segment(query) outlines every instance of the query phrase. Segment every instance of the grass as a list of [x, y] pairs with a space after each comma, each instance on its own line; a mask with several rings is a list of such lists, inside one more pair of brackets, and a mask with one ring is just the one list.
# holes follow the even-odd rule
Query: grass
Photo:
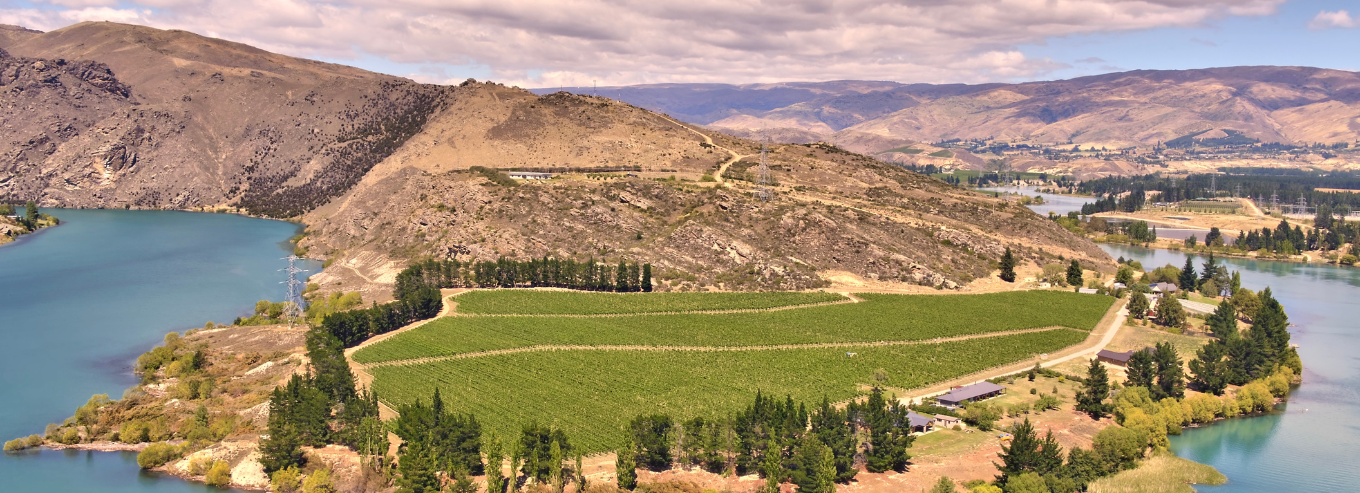
[[1022, 291], [974, 295], [904, 295], [862, 294], [863, 303], [828, 305], [768, 312], [601, 317], [445, 317], [356, 352], [355, 361], [369, 363], [540, 345], [624, 345], [724, 347], [766, 345], [929, 340], [934, 338], [1054, 326], [1092, 330], [1113, 302], [1113, 298], [1054, 291]]
[[908, 154], [918, 154], [924, 151], [918, 148], [915, 148], [910, 145], [908, 145], [882, 151], [879, 153], [890, 153], [894, 152]]
[[861, 394], [879, 367], [888, 372], [888, 387], [914, 388], [1058, 350], [1086, 339], [1086, 333], [1058, 328], [1050, 331], [933, 344], [826, 349], [822, 348], [737, 351], [629, 351], [573, 350], [517, 353], [448, 360], [416, 365], [372, 368], [375, 392], [390, 404], [398, 405], [418, 399], [427, 400], [437, 386], [448, 409], [459, 412], [474, 412], [482, 425], [510, 437], [531, 420], [564, 429], [574, 445], [583, 446], [587, 452], [604, 452], [618, 445], [624, 423], [640, 413], [665, 413], [678, 420], [696, 416], [723, 417], [745, 408], [759, 391], [812, 404], [825, 397], [838, 402]]
[[1220, 485], [1226, 483], [1227, 478], [1213, 467], [1177, 457], [1169, 453], [1160, 453], [1145, 461], [1137, 468], [1095, 481], [1088, 487], [1091, 493], [1192, 493], [1196, 491], [1189, 484]]
[[1169, 342], [1176, 348], [1179, 355], [1183, 360], [1194, 359], [1197, 350], [1209, 342], [1211, 338], [1205, 337], [1176, 334], [1163, 331], [1153, 327], [1145, 327], [1137, 325], [1125, 325], [1106, 348], [1113, 351], [1124, 351], [1140, 349], [1153, 346], [1161, 342]]
[[927, 154], [932, 157], [951, 158], [955, 155], [951, 152], [946, 150], [941, 150]]
[[835, 293], [817, 292], [727, 293], [598, 293], [566, 291], [487, 290], [468, 292], [453, 299], [458, 303], [457, 311], [461, 313], [484, 314], [578, 314], [582, 315], [762, 309], [839, 301], [846, 301], [845, 297]]

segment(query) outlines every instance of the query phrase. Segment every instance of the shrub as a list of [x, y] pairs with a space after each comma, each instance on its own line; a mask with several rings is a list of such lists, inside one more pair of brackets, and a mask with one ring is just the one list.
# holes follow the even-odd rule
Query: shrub
[[79, 433], [75, 427], [67, 427], [57, 438], [58, 443], [69, 445], [75, 444], [80, 442], [80, 437]]
[[1240, 408], [1243, 413], [1268, 411], [1274, 404], [1274, 397], [1267, 386], [1263, 383], [1259, 381], [1249, 383], [1241, 388], [1237, 393], [1237, 401]]
[[31, 436], [17, 438], [4, 443], [3, 450], [7, 452], [12, 451], [18, 451], [39, 446], [43, 443], [43, 438], [38, 435], [29, 435]]
[[146, 423], [138, 421], [130, 421], [123, 424], [119, 432], [120, 441], [129, 444], [136, 444], [150, 441], [150, 427]]
[[210, 486], [222, 487], [228, 485], [231, 481], [231, 469], [228, 463], [224, 461], [215, 461], [205, 476], [205, 482]]
[[137, 457], [138, 466], [144, 469], [150, 469], [161, 466], [172, 460], [176, 459], [181, 455], [182, 451], [179, 447], [166, 443], [153, 443], [148, 446], [139, 453]]
[[1341, 264], [1348, 265], [1354, 265], [1359, 260], [1356, 255], [1348, 254], [1341, 257], [1339, 261]]
[[335, 493], [336, 489], [331, 478], [331, 473], [329, 469], [319, 469], [308, 476], [302, 485], [302, 493]]
[[298, 470], [294, 465], [287, 468], [275, 471], [271, 477], [271, 491], [278, 493], [295, 493], [301, 486], [300, 476]]
[[1147, 439], [1141, 432], [1118, 426], [1111, 426], [1100, 431], [1094, 438], [1093, 448], [1100, 456], [1110, 470], [1115, 471], [1131, 469], [1136, 465], [1136, 461], [1142, 458], [1146, 447]]

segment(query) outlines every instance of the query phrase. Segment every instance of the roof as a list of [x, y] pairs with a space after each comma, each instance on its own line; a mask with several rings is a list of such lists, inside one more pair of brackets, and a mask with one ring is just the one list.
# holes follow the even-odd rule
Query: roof
[[935, 415], [935, 419], [939, 421], [953, 422], [960, 421], [960, 418], [952, 416], [942, 414], [940, 415]]
[[993, 383], [984, 381], [979, 383], [952, 390], [952, 391], [944, 395], [938, 397], [937, 400], [952, 402], [959, 402], [975, 398], [984, 395], [1004, 390], [1004, 387]]
[[1217, 308], [1217, 306], [1207, 303], [1185, 300], [1179, 300], [1180, 304], [1187, 312], [1205, 315], [1213, 313]]
[[908, 420], [911, 427], [924, 426], [929, 426], [934, 420], [933, 418], [918, 414], [913, 411], [909, 411], [908, 416]]
[[1162, 282], [1158, 282], [1160, 283], [1155, 283], [1149, 286], [1155, 290], [1159, 290], [1167, 292], [1174, 292], [1178, 290], [1178, 286], [1172, 283]]
[[1131, 357], [1133, 351], [1125, 352], [1118, 352], [1106, 350], [1102, 350], [1097, 353], [1097, 357], [1109, 359], [1126, 363]]
[[1079, 288], [1077, 292], [1079, 293], [1086, 294], [1096, 294], [1099, 292], [1095, 289], [1089, 288]]

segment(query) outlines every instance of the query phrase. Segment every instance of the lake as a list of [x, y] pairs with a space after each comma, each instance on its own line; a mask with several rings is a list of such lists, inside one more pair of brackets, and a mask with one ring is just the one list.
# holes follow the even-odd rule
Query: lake
[[[35, 433], [68, 417], [93, 394], [105, 393], [116, 399], [137, 382], [131, 367], [137, 356], [159, 343], [165, 333], [199, 327], [208, 321], [228, 323], [237, 316], [249, 314], [258, 299], [282, 300], [285, 294], [282, 258], [292, 252], [287, 240], [300, 231], [296, 224], [230, 215], [180, 212], [42, 209], [64, 221], [62, 225], [40, 231], [0, 247], [0, 338], [0, 403], [0, 436], [5, 440]], [[193, 492], [222, 490], [138, 471], [134, 454], [40, 451], [0, 456], [0, 491]], [[308, 262], [301, 268], [319, 271], [320, 263]]]
[[1051, 212], [1055, 214], [1064, 215], [1070, 211], [1080, 212], [1082, 205], [1096, 201], [1094, 197], [1082, 197], [1044, 193], [1038, 192], [1038, 187], [1030, 186], [1017, 187], [1012, 186], [1008, 187], [990, 187], [978, 188], [979, 191], [1008, 193], [1022, 195], [1030, 197], [1041, 196], [1045, 199], [1045, 204], [1033, 204], [1028, 207], [1041, 215], [1046, 216]]
[[[1348, 491], [1360, 482], [1360, 468], [1355, 468], [1360, 451], [1360, 391], [1360, 359], [1355, 353], [1360, 347], [1360, 268], [1229, 258], [1220, 260], [1231, 269], [1241, 273], [1243, 286], [1256, 291], [1270, 286], [1275, 297], [1282, 303], [1292, 324], [1290, 331], [1304, 364], [1303, 382], [1274, 415], [1227, 420], [1207, 426], [1185, 430], [1183, 434], [1170, 439], [1171, 449], [1179, 456], [1216, 467], [1230, 479], [1223, 486], [1197, 486], [1198, 491], [1209, 493], [1269, 493], [1285, 491]], [[1112, 256], [1140, 261], [1147, 270], [1164, 265], [1183, 266], [1186, 253], [1121, 245], [1101, 245]], [[1038, 213], [1080, 211], [1081, 201], [1070, 200], [1031, 207]]]

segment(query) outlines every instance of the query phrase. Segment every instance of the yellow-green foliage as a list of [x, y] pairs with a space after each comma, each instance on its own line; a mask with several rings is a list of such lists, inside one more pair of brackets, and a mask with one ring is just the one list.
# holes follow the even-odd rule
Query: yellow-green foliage
[[1274, 404], [1274, 398], [1266, 384], [1259, 381], [1253, 381], [1239, 389], [1236, 396], [1239, 407], [1243, 413], [1258, 412], [1262, 412], [1270, 410]]
[[301, 487], [300, 474], [298, 470], [294, 465], [290, 467], [276, 471], [271, 475], [271, 491], [277, 493], [294, 493]]
[[151, 440], [150, 425], [144, 422], [135, 421], [129, 421], [123, 424], [119, 431], [119, 440], [124, 443], [131, 444], [135, 444], [147, 442]]
[[1169, 453], [1159, 453], [1135, 469], [1121, 472], [1112, 476], [1099, 479], [1088, 486], [1091, 493], [1192, 493], [1196, 491], [1189, 484], [1221, 485], [1228, 479], [1212, 467], [1176, 457]]
[[224, 461], [215, 461], [205, 476], [205, 483], [210, 486], [215, 486], [220, 487], [228, 485], [231, 481], [231, 469], [228, 463]]
[[1274, 397], [1281, 398], [1285, 397], [1288, 393], [1294, 378], [1294, 374], [1291, 368], [1284, 367], [1280, 367], [1274, 374], [1266, 378], [1264, 382], [1270, 392]]
[[302, 493], [335, 493], [336, 489], [332, 479], [330, 470], [322, 468], [308, 475], [302, 485]]
[[969, 493], [1003, 493], [1003, 490], [999, 487], [994, 485], [988, 484], [984, 484], [982, 485], [976, 486], [969, 490]]
[[1206, 423], [1213, 420], [1223, 412], [1223, 403], [1221, 399], [1208, 394], [1194, 394], [1184, 399], [1181, 403], [1183, 413], [1191, 423]]
[[191, 459], [185, 471], [192, 476], [197, 476], [204, 475], [209, 468], [213, 463], [213, 459], [209, 456], [198, 456]]
[[143, 469], [150, 469], [161, 466], [170, 461], [179, 458], [182, 454], [182, 448], [168, 443], [160, 442], [149, 445], [138, 454], [137, 459], [138, 465]]
[[1145, 434], [1148, 439], [1147, 444], [1155, 448], [1165, 448], [1169, 446], [1166, 421], [1161, 414], [1149, 415], [1139, 408], [1130, 408], [1124, 413], [1123, 426], [1129, 429]]
[[343, 293], [337, 292], [311, 301], [306, 311], [305, 317], [310, 324], [316, 325], [321, 323], [325, 316], [357, 307], [364, 304], [360, 292]]
[[43, 437], [35, 434], [27, 437], [18, 438], [5, 442], [3, 448], [4, 451], [17, 451], [40, 446], [43, 442]]

